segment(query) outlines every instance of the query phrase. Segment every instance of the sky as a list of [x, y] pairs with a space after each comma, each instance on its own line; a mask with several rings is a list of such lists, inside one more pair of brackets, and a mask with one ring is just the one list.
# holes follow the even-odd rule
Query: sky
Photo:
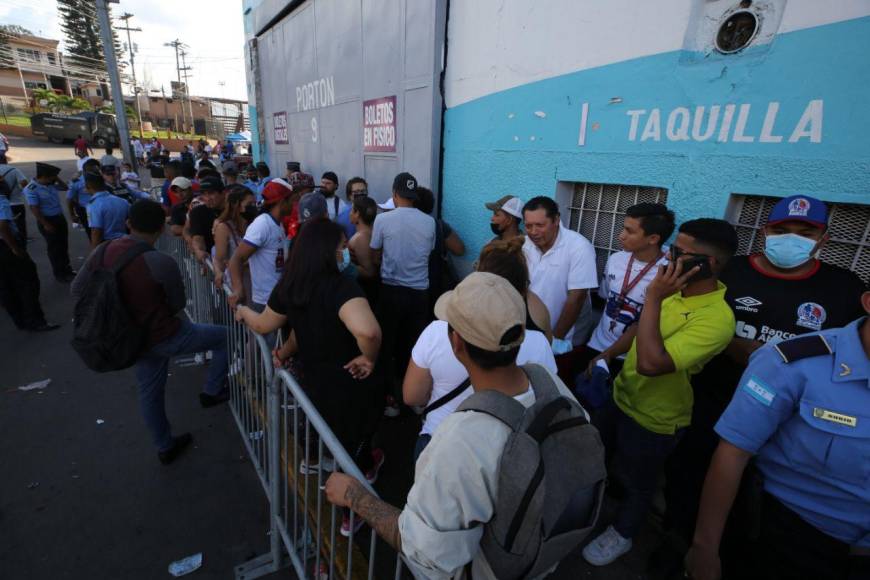
[[[152, 89], [160, 89], [161, 85], [170, 93], [170, 81], [176, 80], [175, 49], [162, 45], [177, 38], [188, 45], [187, 65], [191, 67], [190, 94], [198, 96], [219, 97], [246, 100], [244, 61], [244, 38], [241, 0], [211, 0], [207, 2], [196, 2], [189, 0], [121, 0], [110, 7], [116, 23], [123, 25], [116, 17], [125, 12], [135, 15], [129, 21], [131, 27], [142, 28], [142, 32], [132, 32], [132, 42], [139, 47], [134, 59], [138, 83]], [[63, 50], [63, 34], [55, 0], [0, 0], [0, 24], [17, 24], [29, 29], [39, 36], [61, 40]], [[119, 40], [126, 44], [126, 32], [120, 31]], [[129, 57], [125, 52], [118, 59], [128, 61]]]

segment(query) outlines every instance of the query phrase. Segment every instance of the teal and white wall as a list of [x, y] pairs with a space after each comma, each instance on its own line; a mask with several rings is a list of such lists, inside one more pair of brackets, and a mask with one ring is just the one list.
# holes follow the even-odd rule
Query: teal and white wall
[[[564, 206], [567, 181], [664, 187], [680, 222], [700, 216], [724, 217], [731, 193], [781, 196], [802, 193], [837, 202], [870, 204], [870, 1], [850, 0], [822, 3], [810, 0], [725, 1], [551, 0], [547, 2], [505, 2], [501, 0], [452, 0], [449, 14], [443, 181], [443, 217], [458, 230], [469, 246], [469, 262], [491, 236], [483, 203], [509, 193], [526, 200], [537, 195], [552, 195]], [[716, 34], [725, 17], [739, 9], [754, 11], [760, 24], [753, 43], [740, 52], [725, 55], [714, 48]]]

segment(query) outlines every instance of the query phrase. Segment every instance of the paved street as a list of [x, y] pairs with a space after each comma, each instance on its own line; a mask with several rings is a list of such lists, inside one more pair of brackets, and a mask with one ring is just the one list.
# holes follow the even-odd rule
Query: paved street
[[[202, 410], [197, 399], [203, 369], [172, 367], [166, 406], [176, 432], [192, 431], [195, 445], [173, 466], [160, 465], [138, 412], [136, 392], [132, 371], [98, 375], [87, 370], [70, 348], [72, 300], [66, 287], [51, 277], [44, 243], [31, 217], [29, 251], [38, 266], [42, 287], [41, 300], [49, 320], [64, 324], [61, 330], [43, 335], [18, 332], [5, 312], [0, 312], [0, 448], [3, 475], [0, 479], [0, 577], [4, 580], [156, 579], [170, 577], [166, 568], [172, 561], [203, 551], [203, 567], [193, 578], [231, 578], [233, 566], [267, 550], [267, 512], [263, 491], [247, 458], [228, 407]], [[68, 179], [75, 168], [71, 147], [12, 137], [10, 157], [29, 176], [34, 175], [34, 161], [41, 160], [62, 166], [62, 179]], [[87, 242], [81, 230], [70, 230], [72, 264], [77, 269], [86, 255]], [[16, 387], [45, 379], [53, 381], [44, 391], [19, 391]]]
[[[203, 551], [204, 565], [193, 578], [231, 578], [233, 566], [267, 550], [267, 508], [263, 492], [247, 458], [228, 407], [202, 411], [196, 398], [203, 376], [202, 368], [172, 366], [166, 405], [176, 433], [191, 430], [196, 446], [172, 466], [160, 466], [139, 414], [132, 370], [102, 375], [88, 371], [70, 348], [72, 300], [66, 286], [53, 281], [42, 240], [31, 217], [29, 251], [38, 266], [42, 287], [42, 301], [48, 320], [64, 324], [61, 330], [43, 335], [18, 332], [4, 312], [0, 316], [0, 453], [4, 468], [0, 488], [0, 579], [50, 580], [103, 578], [146, 579], [169, 577], [167, 567], [171, 561]], [[416, 416], [382, 422], [377, 442], [387, 449], [388, 460], [377, 487], [385, 499], [401, 506], [411, 479], [411, 452], [418, 427]], [[654, 537], [648, 530], [631, 554], [603, 570], [586, 565], [578, 553], [562, 562], [555, 579], [632, 580], [639, 578]], [[12, 137], [10, 158], [30, 177], [37, 159], [61, 166], [65, 181], [76, 169], [71, 147]], [[87, 244], [82, 230], [70, 230], [70, 255], [75, 269], [86, 258]], [[51, 384], [44, 390], [20, 391], [16, 387], [51, 378]], [[287, 578], [293, 574], [286, 570], [273, 576]]]

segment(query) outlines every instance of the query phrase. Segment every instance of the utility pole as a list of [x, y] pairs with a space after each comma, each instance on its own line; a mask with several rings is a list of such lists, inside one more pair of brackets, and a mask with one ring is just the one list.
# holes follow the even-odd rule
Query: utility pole
[[183, 47], [180, 52], [182, 63], [181, 71], [183, 71], [184, 77], [184, 91], [188, 101], [188, 105], [191, 128], [191, 132], [194, 132], [195, 122], [192, 107], [192, 102], [190, 97], [189, 80], [191, 67], [186, 65], [186, 52]]
[[118, 18], [125, 21], [125, 26], [119, 29], [127, 31], [130, 62], [133, 80], [133, 88], [137, 118], [139, 126], [139, 136], [141, 140], [144, 136], [142, 130], [142, 120], [140, 104], [138, 96], [139, 88], [137, 81], [134, 60], [134, 54], [135, 52], [130, 33], [133, 31], [142, 31], [141, 28], [130, 28], [129, 21], [134, 15], [126, 12]]
[[[96, 10], [99, 21], [106, 64], [110, 82], [112, 98], [116, 114], [116, 121], [120, 143], [120, 148], [126, 161], [130, 162], [132, 166], [136, 167], [135, 156], [131, 155], [130, 146], [130, 138], [122, 91], [113, 41], [111, 27], [106, 0], [96, 0]], [[108, 0], [115, 3], [119, 0]]]
[[[178, 85], [181, 86], [181, 67], [179, 59], [179, 49], [185, 45], [178, 39], [172, 41], [164, 44], [164, 46], [173, 47], [175, 51], [177, 78]], [[184, 131], [185, 119], [184, 100], [182, 95], [181, 105], [182, 119], [182, 132]]]

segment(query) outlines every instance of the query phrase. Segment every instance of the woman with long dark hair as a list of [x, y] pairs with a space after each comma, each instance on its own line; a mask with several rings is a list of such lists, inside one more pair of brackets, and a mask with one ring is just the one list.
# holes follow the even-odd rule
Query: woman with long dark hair
[[[244, 306], [237, 308], [236, 317], [256, 332], [263, 334], [273, 332], [286, 324], [289, 328], [289, 350], [300, 362], [304, 373], [303, 386], [325, 420], [370, 482], [374, 482], [384, 459], [383, 450], [370, 448], [370, 441], [382, 411], [382, 392], [373, 373], [381, 343], [381, 329], [360, 286], [352, 277], [341, 274], [350, 262], [342, 227], [324, 218], [305, 223], [297, 235], [283, 276], [273, 291], [263, 312], [259, 314]], [[299, 470], [303, 474], [332, 469], [327, 460], [318, 465], [302, 463]], [[340, 532], [350, 537], [349, 519], [346, 514]]]
[[[214, 223], [213, 234], [215, 242], [212, 250], [212, 254], [215, 276], [214, 281], [217, 288], [223, 288], [224, 277], [232, 288], [227, 269], [230, 258], [244, 236], [247, 227], [258, 215], [254, 194], [246, 187], [239, 185], [235, 185], [228, 187], [228, 193], [223, 211]], [[245, 273], [246, 281], [245, 288], [250, 289], [249, 273], [246, 268]]]

